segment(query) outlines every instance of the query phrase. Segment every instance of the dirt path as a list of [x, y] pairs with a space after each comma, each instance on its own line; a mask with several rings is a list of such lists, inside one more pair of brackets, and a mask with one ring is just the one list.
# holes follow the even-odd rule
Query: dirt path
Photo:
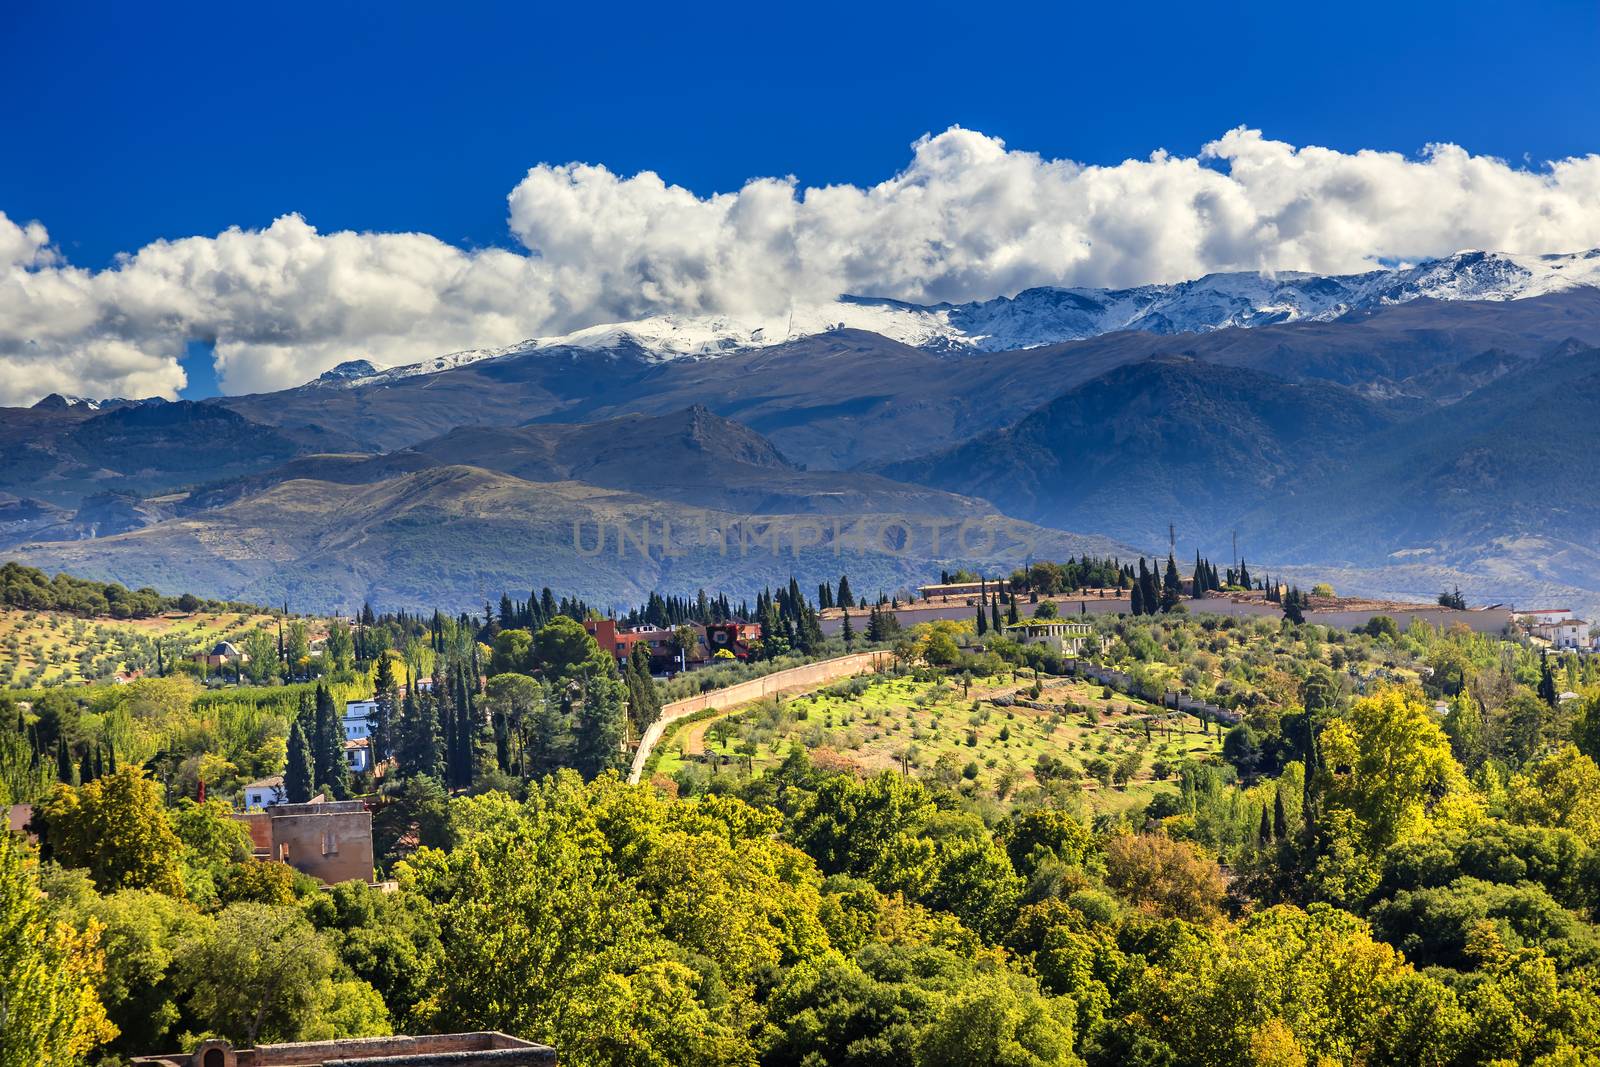
[[681, 733], [681, 749], [685, 756], [700, 756], [705, 754], [705, 736], [708, 729], [712, 724], [724, 718], [738, 713], [738, 708], [692, 724]]

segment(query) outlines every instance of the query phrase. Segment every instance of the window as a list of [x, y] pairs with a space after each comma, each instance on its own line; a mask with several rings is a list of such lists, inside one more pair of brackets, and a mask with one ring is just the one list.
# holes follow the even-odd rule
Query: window
[[322, 853], [324, 856], [337, 855], [337, 842], [333, 831], [324, 831], [322, 835]]

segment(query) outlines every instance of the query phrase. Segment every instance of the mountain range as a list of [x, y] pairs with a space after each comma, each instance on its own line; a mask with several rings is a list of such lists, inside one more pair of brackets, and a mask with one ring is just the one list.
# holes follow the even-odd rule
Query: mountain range
[[1406, 267], [1330, 276], [1296, 272], [1240, 272], [1211, 274], [1194, 280], [1121, 289], [1040, 287], [992, 300], [927, 305], [852, 295], [825, 303], [797, 303], [772, 314], [660, 315], [630, 322], [598, 325], [564, 335], [534, 339], [506, 347], [463, 351], [398, 368], [381, 369], [364, 360], [347, 361], [319, 379], [330, 385], [365, 385], [548, 349], [636, 350], [656, 359], [707, 358], [841, 330], [860, 330], [931, 351], [1002, 352], [1127, 331], [1174, 334], [1310, 321], [1319, 322], [1420, 299], [1506, 301], [1600, 285], [1600, 249], [1581, 253], [1537, 256], [1468, 251]]
[[1600, 253], [1538, 258], [1468, 253], [1416, 267], [1341, 277], [1226, 275], [1126, 291], [1033, 289], [1006, 300], [927, 307], [853, 299], [784, 319], [782, 336], [731, 320], [655, 319], [387, 370], [356, 359], [294, 390], [200, 401], [82, 402], [56, 396], [29, 409], [0, 409], [0, 550], [31, 563], [99, 577], [317, 607], [347, 606], [365, 597], [394, 606], [469, 605], [503, 590], [550, 583], [605, 604], [699, 584], [741, 593], [794, 572], [809, 583], [848, 569], [857, 588], [895, 588], [968, 562], [996, 570], [1021, 561], [924, 544], [853, 561], [826, 536], [787, 559], [694, 548], [658, 559], [633, 553], [574, 554], [573, 525], [673, 523], [679, 528], [797, 529], [855, 518], [1005, 524], [1039, 556], [1164, 550], [1170, 523], [1184, 545], [1227, 559], [1236, 529], [1247, 557], [1285, 573], [1335, 578], [1342, 591], [1420, 597], [1457, 583], [1479, 602], [1553, 598], [1600, 607], [1600, 487], [1585, 456], [1585, 432], [1600, 413]]

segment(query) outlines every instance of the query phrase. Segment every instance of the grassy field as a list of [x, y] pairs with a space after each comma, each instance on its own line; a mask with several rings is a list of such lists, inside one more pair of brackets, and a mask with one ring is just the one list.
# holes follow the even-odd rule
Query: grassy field
[[271, 616], [231, 612], [164, 615], [141, 620], [85, 619], [62, 613], [44, 611], [0, 610], [0, 686], [19, 688], [104, 681], [120, 672], [154, 667], [158, 640], [168, 657], [179, 658], [225, 639], [237, 640], [257, 625], [274, 622]]
[[[853, 680], [807, 696], [764, 701], [682, 726], [665, 741], [656, 774], [674, 777], [697, 766], [723, 773], [759, 773], [778, 762], [796, 741], [805, 746], [819, 765], [870, 773], [890, 769], [938, 780], [1002, 800], [1045, 778], [1077, 783], [1087, 808], [1099, 815], [1141, 806], [1159, 792], [1177, 789], [1170, 771], [1185, 760], [1206, 758], [1220, 750], [1220, 736], [1191, 715], [1176, 714], [1092, 685], [1071, 682], [1049, 685], [1033, 701], [1025, 684], [973, 684], [968, 691], [949, 681], [886, 676]], [[1017, 696], [1043, 707], [1003, 706], [1003, 701]]]

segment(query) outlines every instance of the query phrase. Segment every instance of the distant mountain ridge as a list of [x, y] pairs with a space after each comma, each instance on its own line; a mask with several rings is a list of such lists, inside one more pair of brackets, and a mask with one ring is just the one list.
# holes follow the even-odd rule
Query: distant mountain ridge
[[[203, 592], [252, 590], [266, 600], [331, 610], [369, 600], [395, 606], [474, 605], [493, 593], [543, 584], [580, 591], [592, 602], [614, 606], [636, 602], [654, 589], [706, 587], [744, 595], [794, 574], [809, 585], [847, 571], [863, 589], [893, 591], [932, 577], [942, 565], [980, 566], [990, 573], [1015, 566], [1027, 554], [1132, 554], [1132, 549], [1103, 537], [1083, 537], [1006, 518], [981, 501], [867, 474], [803, 470], [746, 427], [694, 407], [660, 416], [631, 415], [595, 423], [461, 428], [406, 449], [378, 455], [305, 455], [272, 469], [161, 499], [159, 508], [120, 498], [93, 497], [70, 518], [27, 500], [0, 498], [0, 523], [14, 523], [14, 558], [77, 573], [111, 576], [130, 585], [165, 584], [181, 575]], [[972, 554], [962, 555], [955, 534], [968, 522], [985, 531]], [[891, 544], [881, 536], [900, 529], [909, 539]]]
[[762, 348], [839, 330], [864, 330], [927, 351], [1010, 351], [1132, 330], [1167, 335], [1300, 322], [1325, 322], [1350, 314], [1425, 299], [1444, 301], [1501, 301], [1525, 299], [1581, 287], [1600, 288], [1600, 249], [1568, 254], [1536, 255], [1467, 251], [1410, 266], [1344, 275], [1321, 275], [1297, 271], [1215, 273], [1184, 282], [1116, 289], [1035, 287], [1009, 297], [963, 303], [920, 304], [865, 296], [845, 296], [836, 301], [795, 305], [777, 314], [663, 314], [632, 321], [597, 325], [563, 335], [531, 339], [514, 345], [450, 353], [410, 365], [361, 373], [367, 361], [348, 361], [316, 380], [332, 387], [368, 385], [452, 369], [473, 363], [555, 349], [614, 351], [650, 359], [711, 358], [746, 349]]

